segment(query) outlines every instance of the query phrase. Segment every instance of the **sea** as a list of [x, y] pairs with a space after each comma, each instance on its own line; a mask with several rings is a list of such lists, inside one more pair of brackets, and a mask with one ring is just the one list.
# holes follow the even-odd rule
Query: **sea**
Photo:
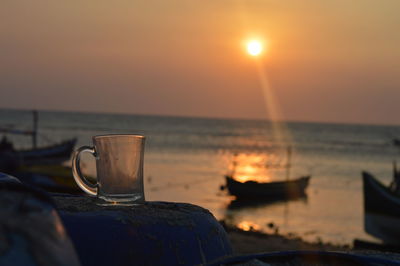
[[[217, 219], [244, 230], [256, 230], [268, 233], [277, 233], [292, 237], [300, 237], [311, 242], [329, 242], [335, 244], [352, 245], [354, 239], [377, 241], [364, 232], [363, 194], [361, 172], [367, 171], [373, 174], [384, 184], [389, 184], [392, 178], [392, 162], [400, 159], [400, 149], [393, 145], [393, 138], [400, 138], [400, 126], [341, 124], [294, 122], [273, 122], [262, 120], [223, 119], [166, 116], [68, 112], [39, 111], [38, 141], [39, 147], [78, 137], [77, 147], [84, 145], [92, 145], [92, 136], [108, 134], [143, 134], [146, 138], [144, 176], [146, 201], [188, 202], [209, 209]], [[240, 204], [225, 190], [225, 178], [226, 174], [234, 174], [238, 180], [276, 181], [311, 175], [310, 183], [306, 191], [306, 196], [294, 200], [273, 202], [258, 202], [250, 204]], [[4, 127], [22, 130], [32, 130], [32, 112], [24, 110], [0, 109], [0, 128]], [[31, 148], [31, 140], [28, 136], [8, 135], [17, 148]], [[88, 155], [82, 158], [85, 174], [96, 176], [95, 161]], [[283, 128], [282, 134], [276, 132], [276, 128]]]

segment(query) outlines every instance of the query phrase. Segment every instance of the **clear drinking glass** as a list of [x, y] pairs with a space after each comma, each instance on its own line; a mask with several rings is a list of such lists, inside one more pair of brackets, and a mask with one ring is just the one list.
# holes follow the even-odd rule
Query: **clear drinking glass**
[[[140, 135], [101, 135], [92, 137], [94, 147], [82, 146], [74, 153], [72, 163], [72, 168], [74, 179], [80, 188], [91, 196], [97, 196], [102, 202], [112, 204], [129, 204], [142, 203], [145, 199], [144, 194], [143, 175], [144, 149], [145, 137]], [[94, 184], [90, 182], [82, 175], [80, 167], [80, 156], [83, 152], [87, 152], [93, 155], [96, 159], [97, 183]]]

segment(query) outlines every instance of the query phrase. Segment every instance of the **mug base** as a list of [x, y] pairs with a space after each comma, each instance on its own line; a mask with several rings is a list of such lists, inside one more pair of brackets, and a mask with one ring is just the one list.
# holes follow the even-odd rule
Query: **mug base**
[[100, 195], [97, 197], [96, 204], [102, 206], [131, 206], [143, 204], [145, 201], [144, 196], [141, 194], [129, 194], [127, 195], [111, 195], [103, 196], [105, 195]]

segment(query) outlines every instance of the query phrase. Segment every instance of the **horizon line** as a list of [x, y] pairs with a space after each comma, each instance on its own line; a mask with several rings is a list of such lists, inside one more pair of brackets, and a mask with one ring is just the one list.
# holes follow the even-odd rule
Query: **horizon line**
[[162, 117], [179, 118], [188, 118], [216, 120], [228, 120], [251, 121], [276, 122], [281, 123], [293, 123], [316, 124], [345, 125], [375, 126], [380, 126], [399, 127], [400, 124], [382, 123], [353, 122], [337, 121], [328, 121], [306, 120], [278, 120], [274, 121], [268, 118], [257, 118], [223, 117], [219, 116], [211, 117], [213, 116], [192, 115], [170, 114], [162, 114], [140, 113], [133, 113], [113, 111], [112, 112], [102, 111], [75, 110], [62, 110], [38, 108], [20, 108], [0, 107], [0, 110], [8, 110], [17, 111], [30, 112], [35, 110], [39, 112], [50, 112], [71, 113], [94, 114], [115, 115], [138, 116]]

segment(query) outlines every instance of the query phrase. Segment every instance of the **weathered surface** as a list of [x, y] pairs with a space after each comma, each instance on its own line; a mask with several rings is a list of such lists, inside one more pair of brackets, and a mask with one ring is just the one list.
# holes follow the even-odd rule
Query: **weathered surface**
[[89, 197], [62, 195], [54, 195], [53, 197], [62, 218], [65, 226], [74, 243], [83, 265], [106, 265], [110, 263], [114, 265], [125, 265], [129, 264], [142, 265], [190, 265], [206, 263], [223, 256], [231, 255], [232, 250], [225, 231], [208, 210], [189, 204], [182, 203], [150, 202], [133, 206], [103, 206], [97, 205], [96, 200]]
[[49, 265], [80, 265], [73, 246], [65, 231], [63, 226], [51, 200], [46, 194], [23, 185], [15, 178], [0, 173], [0, 265], [41, 265], [45, 266]]
[[218, 260], [209, 264], [209, 266], [229, 265], [232, 266], [246, 266], [250, 265], [259, 266], [265, 265], [276, 266], [288, 266], [292, 265], [294, 266], [305, 265], [309, 266], [326, 265], [340, 265], [369, 266], [400, 265], [400, 262], [397, 258], [390, 255], [382, 254], [366, 254], [350, 252], [305, 251], [284, 251], [280, 252], [262, 253], [255, 254], [234, 256]]
[[198, 206], [186, 203], [160, 202], [145, 202], [144, 204], [140, 204], [131, 206], [116, 205], [104, 206], [97, 203], [97, 199], [92, 197], [80, 196], [74, 196], [66, 194], [52, 194], [58, 210], [73, 212], [81, 212], [104, 211], [110, 210], [111, 211], [117, 211], [129, 214], [136, 213], [140, 213], [147, 214], [151, 216], [156, 215], [159, 211], [161, 215], [171, 215], [170, 211], [176, 214], [181, 213], [186, 213], [195, 212], [202, 213], [206, 215], [212, 215], [208, 210]]

